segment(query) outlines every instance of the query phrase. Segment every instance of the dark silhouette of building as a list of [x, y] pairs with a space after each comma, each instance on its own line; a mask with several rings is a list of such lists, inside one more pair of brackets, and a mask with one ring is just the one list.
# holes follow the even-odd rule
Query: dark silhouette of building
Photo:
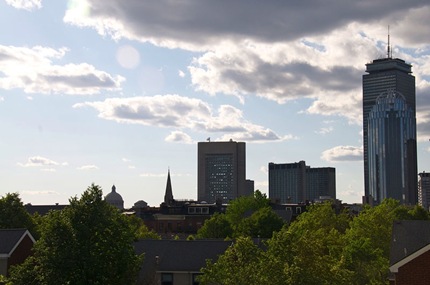
[[164, 198], [164, 202], [158, 207], [148, 207], [147, 203], [143, 201], [136, 202], [132, 209], [136, 216], [142, 219], [147, 227], [159, 234], [164, 238], [171, 238], [175, 236], [182, 238], [186, 238], [188, 235], [197, 233], [198, 229], [200, 229], [206, 220], [210, 218], [215, 212], [225, 212], [225, 208], [226, 206], [219, 203], [214, 203], [210, 204], [205, 202], [200, 202], [189, 200], [175, 200], [173, 197], [173, 189], [170, 176], [170, 169], [168, 173]]
[[167, 180], [165, 194], [164, 199], [164, 203], [168, 204], [169, 205], [173, 203], [174, 201], [174, 199], [172, 189], [170, 174], [170, 168], [168, 171], [168, 175]]
[[406, 204], [417, 204], [417, 169], [416, 134], [415, 77], [411, 75], [411, 65], [400, 59], [391, 57], [389, 44], [386, 58], [374, 60], [366, 65], [367, 74], [363, 75], [363, 139], [365, 203], [379, 203], [386, 198], [394, 198]]
[[231, 140], [227, 142], [198, 142], [198, 200], [210, 203], [215, 203], [218, 199], [223, 203], [227, 203], [231, 200], [247, 195], [246, 186], [246, 147], [244, 142], [236, 142]]
[[20, 264], [24, 262], [26, 258], [32, 254], [32, 248], [35, 242], [35, 240], [29, 231], [25, 229], [0, 229], [0, 275], [8, 276], [10, 267], [16, 265]]
[[197, 278], [201, 274], [200, 269], [206, 266], [206, 260], [209, 259], [215, 262], [219, 255], [223, 254], [228, 247], [232, 245], [232, 241], [218, 240], [195, 240], [191, 241], [179, 240], [140, 240], [134, 243], [135, 250], [136, 254], [144, 254], [145, 256], [139, 273], [138, 284], [163, 284], [192, 285], [199, 284]]
[[420, 205], [428, 211], [430, 208], [430, 173], [422, 172], [423, 173], [419, 173], [418, 190], [418, 201], [419, 205]]
[[428, 284], [430, 279], [430, 221], [420, 220], [404, 220], [402, 221], [395, 221], [393, 225], [390, 249], [390, 270], [391, 276], [389, 277], [390, 285], [421, 285]]
[[122, 196], [118, 193], [116, 192], [116, 188], [114, 184], [112, 187], [112, 191], [108, 194], [106, 195], [105, 200], [108, 203], [116, 207], [120, 210], [123, 210], [124, 208], [124, 202]]
[[305, 161], [301, 161], [296, 163], [285, 163], [283, 164], [269, 163], [269, 198], [278, 203], [303, 203], [307, 201], [313, 201], [318, 199], [323, 196], [328, 196], [332, 199], [336, 199], [336, 185], [335, 168], [330, 167], [316, 168], [312, 168], [306, 165]]

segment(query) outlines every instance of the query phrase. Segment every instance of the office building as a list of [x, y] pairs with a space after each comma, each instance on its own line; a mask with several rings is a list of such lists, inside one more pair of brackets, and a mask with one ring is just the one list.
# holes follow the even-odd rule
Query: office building
[[365, 65], [367, 74], [363, 75], [363, 147], [365, 198], [363, 202], [379, 204], [384, 198], [395, 198], [405, 204], [417, 204], [417, 169], [416, 136], [415, 77], [411, 75], [411, 65], [400, 59], [392, 57], [388, 49], [387, 58], [377, 59]]
[[419, 173], [418, 190], [418, 204], [427, 210], [430, 210], [430, 173], [422, 172], [424, 173]]
[[246, 195], [246, 151], [244, 142], [236, 142], [231, 140], [226, 142], [212, 142], [210, 141], [198, 143], [198, 200], [210, 203], [221, 202], [226, 203], [238, 197]]
[[299, 203], [317, 200], [323, 196], [335, 199], [336, 197], [336, 187], [335, 168], [328, 167], [318, 168], [312, 168], [306, 165], [305, 161], [299, 161], [301, 162], [279, 164], [273, 163], [269, 163], [269, 198], [278, 203]]

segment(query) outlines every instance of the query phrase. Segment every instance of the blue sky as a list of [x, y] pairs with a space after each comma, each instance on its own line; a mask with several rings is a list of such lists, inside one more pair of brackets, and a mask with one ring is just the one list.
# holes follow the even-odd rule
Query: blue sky
[[102, 0], [0, 0], [0, 105], [1, 155], [0, 166], [1, 196], [9, 192], [18, 192], [24, 203], [40, 204], [67, 203], [69, 198], [80, 194], [92, 183], [101, 185], [107, 195], [114, 183], [128, 208], [140, 199], [155, 207], [163, 201], [168, 169], [170, 168], [175, 199], [197, 199], [197, 143], [210, 137], [212, 141], [233, 140], [247, 142], [247, 178], [255, 181], [255, 187], [267, 194], [268, 162], [291, 163], [303, 160], [312, 167], [336, 167], [337, 197], [345, 202], [361, 202], [363, 191], [361, 80], [367, 62], [386, 56], [388, 24], [390, 28], [393, 57], [401, 58], [412, 64], [417, 87], [418, 171], [430, 171], [430, 43], [430, 4], [426, 1], [354, 1], [332, 0], [321, 5], [321, 1], [232, 1], [186, 0], [180, 1]]

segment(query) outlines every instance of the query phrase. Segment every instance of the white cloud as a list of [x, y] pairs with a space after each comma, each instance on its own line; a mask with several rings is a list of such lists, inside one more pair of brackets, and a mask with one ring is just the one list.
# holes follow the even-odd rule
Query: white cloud
[[[26, 167], [33, 167], [52, 166], [57, 166], [61, 165], [61, 164], [50, 159], [44, 157], [38, 156], [32, 156], [34, 157], [29, 157], [26, 163], [18, 163], [19, 166]], [[64, 165], [68, 163], [62, 163]]]
[[179, 77], [184, 78], [186, 75], [184, 71], [180, 70], [178, 72]]
[[95, 165], [84, 165], [77, 168], [79, 170], [95, 170], [100, 169]]
[[187, 134], [181, 131], [172, 131], [165, 139], [165, 141], [170, 142], [178, 142], [183, 143], [190, 144], [194, 143], [193, 139]]
[[358, 161], [362, 160], [363, 154], [363, 152], [362, 147], [346, 146], [337, 146], [330, 149], [324, 151], [321, 156], [321, 159], [331, 162], [353, 161]]
[[4, 89], [8, 90], [16, 88], [23, 89], [25, 93], [64, 94], [80, 94], [85, 95], [92, 94], [96, 94], [103, 90], [108, 91], [120, 90], [120, 85], [125, 79], [120, 76], [113, 76], [103, 71], [98, 70], [92, 65], [85, 63], [75, 64], [57, 65], [52, 61], [62, 59], [67, 51], [67, 48], [54, 49], [45, 47], [37, 46], [31, 48], [0, 45], [0, 76], [0, 89]]
[[314, 131], [318, 134], [326, 135], [327, 134], [333, 132], [334, 128], [331, 126], [327, 127], [323, 127], [318, 130], [319, 131]]
[[[245, 0], [225, 3], [201, 0], [197, 2], [189, 0], [174, 2], [163, 0], [152, 2], [130, 0], [126, 2], [117, 0], [88, 0], [84, 6], [70, 6], [63, 20], [73, 25], [95, 28], [101, 35], [109, 35], [115, 39], [124, 38], [146, 42], [159, 46], [182, 49], [200, 52], [188, 67], [193, 86], [198, 90], [214, 95], [221, 93], [237, 96], [242, 103], [247, 96], [257, 96], [283, 104], [298, 98], [311, 98], [310, 104], [305, 113], [346, 117], [350, 123], [361, 124], [361, 83], [359, 79], [364, 72], [366, 62], [386, 55], [384, 42], [387, 37], [386, 23], [391, 23], [392, 38], [394, 42], [395, 57], [402, 57], [413, 64], [418, 86], [425, 82], [423, 74], [430, 75], [429, 48], [427, 41], [430, 35], [430, 22], [425, 20], [430, 10], [429, 2], [422, 0], [392, 2], [388, 0], [377, 1], [367, 0], [351, 3], [336, 1], [322, 4], [312, 0], [304, 4], [271, 0], [251, 3]], [[333, 18], [333, 10], [338, 11]]]
[[5, 0], [7, 4], [13, 7], [18, 9], [22, 9], [30, 11], [34, 9], [40, 9], [42, 6], [42, 0]]
[[[89, 106], [97, 110], [100, 118], [111, 120], [121, 123], [128, 123], [180, 129], [188, 129], [201, 132], [210, 133], [224, 133], [223, 138], [251, 141], [276, 141], [294, 138], [292, 135], [280, 136], [270, 129], [251, 123], [244, 118], [242, 111], [230, 105], [221, 105], [216, 111], [207, 103], [199, 99], [184, 97], [177, 95], [159, 95], [151, 97], [110, 98], [103, 101], [79, 103], [74, 105], [74, 108]], [[184, 133], [177, 132], [167, 138], [170, 142], [180, 138], [185, 139]]]
[[43, 190], [39, 191], [23, 191], [22, 193], [26, 195], [38, 196], [39, 195], [59, 195], [59, 193], [55, 191], [46, 190]]

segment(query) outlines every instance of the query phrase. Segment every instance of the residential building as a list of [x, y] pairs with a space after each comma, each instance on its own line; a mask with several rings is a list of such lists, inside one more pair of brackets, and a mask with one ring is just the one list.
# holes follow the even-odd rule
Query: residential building
[[389, 277], [390, 285], [422, 285], [429, 284], [430, 276], [430, 221], [420, 220], [403, 220], [401, 221], [395, 221], [393, 224], [392, 234], [390, 250], [390, 267], [389, 267], [391, 275]]
[[32, 254], [32, 248], [35, 242], [35, 240], [29, 231], [25, 229], [0, 229], [0, 275], [7, 276], [9, 275], [9, 270], [11, 266], [20, 264], [24, 262], [26, 258]]
[[419, 205], [429, 211], [430, 209], [430, 173], [422, 172], [423, 173], [419, 173], [418, 190], [418, 201]]
[[195, 240], [191, 241], [183, 240], [138, 240], [134, 245], [136, 254], [144, 254], [144, 259], [139, 273], [138, 284], [152, 284], [175, 285], [195, 285], [199, 284], [197, 277], [201, 274], [200, 269], [206, 266], [206, 259], [216, 261], [219, 255], [223, 254], [228, 247], [232, 245], [232, 241], [218, 240]]
[[318, 199], [322, 196], [328, 196], [333, 199], [336, 199], [336, 185], [335, 168], [330, 167], [312, 168], [306, 165], [305, 161], [302, 161], [294, 163], [286, 163], [280, 164], [269, 162], [269, 198], [277, 203], [303, 203], [307, 201], [313, 201]]
[[412, 74], [411, 65], [400, 59], [392, 57], [388, 49], [387, 58], [377, 59], [365, 65], [367, 74], [363, 75], [363, 149], [365, 194], [364, 202], [378, 204], [385, 198], [395, 198], [406, 204], [417, 204], [417, 165], [416, 142], [416, 119], [415, 78]]
[[218, 199], [222, 203], [226, 203], [241, 196], [246, 195], [246, 147], [244, 142], [236, 142], [231, 140], [226, 142], [212, 142], [209, 140], [206, 142], [198, 142], [198, 200], [210, 203], [215, 203]]

